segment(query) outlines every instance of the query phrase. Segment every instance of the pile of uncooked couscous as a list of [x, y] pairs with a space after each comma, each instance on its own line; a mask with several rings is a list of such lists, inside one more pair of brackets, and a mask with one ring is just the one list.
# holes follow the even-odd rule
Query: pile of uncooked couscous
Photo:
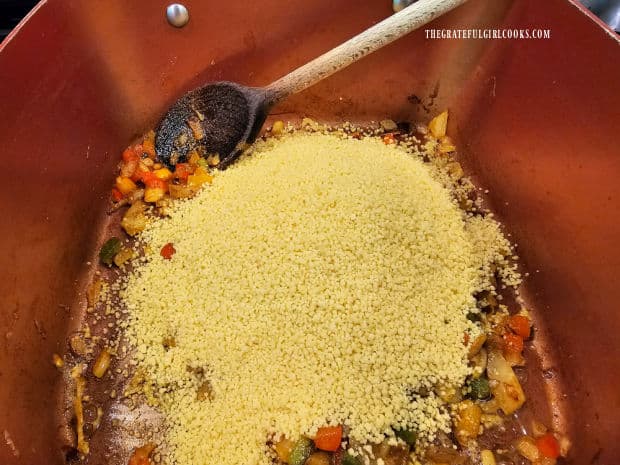
[[[215, 173], [213, 183], [192, 198], [173, 204], [168, 217], [151, 221], [139, 238], [147, 250], [125, 282], [121, 294], [129, 314], [125, 329], [139, 369], [147, 375], [155, 403], [167, 419], [167, 461], [180, 465], [270, 464], [266, 443], [282, 437], [314, 436], [320, 426], [343, 424], [351, 442], [377, 443], [394, 436], [394, 429], [416, 429], [421, 444], [431, 442], [439, 431], [450, 432], [450, 412], [436, 392], [438, 387], [462, 386], [471, 373], [464, 338], [474, 340], [481, 330], [465, 316], [478, 312], [474, 295], [486, 286], [491, 265], [511, 250], [493, 219], [464, 213], [438, 172], [400, 146], [369, 137], [357, 139], [322, 133], [295, 132], [257, 143], [250, 153], [225, 171]], [[175, 254], [166, 259], [159, 252], [167, 244], [173, 244]]]

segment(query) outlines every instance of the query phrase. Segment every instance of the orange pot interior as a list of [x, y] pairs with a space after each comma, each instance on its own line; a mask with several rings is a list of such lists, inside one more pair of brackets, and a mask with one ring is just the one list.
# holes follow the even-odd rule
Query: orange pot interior
[[[528, 276], [524, 292], [536, 313], [537, 333], [532, 351], [538, 354], [544, 378], [530, 403], [551, 408], [554, 426], [568, 433], [575, 443], [567, 464], [610, 464], [620, 456], [617, 440], [620, 372], [620, 313], [613, 311], [619, 298], [620, 238], [620, 159], [615, 138], [620, 121], [620, 46], [617, 39], [576, 6], [564, 0], [473, 0], [427, 27], [440, 28], [550, 28], [550, 40], [427, 40], [423, 30], [412, 34], [275, 108], [277, 118], [296, 120], [302, 115], [325, 121], [424, 120], [445, 108], [450, 108], [449, 133], [457, 140], [465, 167], [488, 192], [487, 199], [512, 234]], [[320, 0], [294, 5], [272, 0], [256, 2], [187, 2], [192, 19], [186, 28], [176, 30], [165, 23], [164, 3], [143, 0], [98, 2], [49, 0], [0, 48], [0, 135], [3, 165], [0, 276], [0, 464], [54, 464], [64, 462], [58, 443], [58, 420], [54, 400], [63, 381], [50, 361], [52, 352], [67, 352], [66, 335], [75, 327], [84, 309], [84, 290], [90, 278], [92, 261], [107, 224], [106, 209], [118, 155], [134, 136], [153, 126], [167, 106], [184, 91], [204, 82], [224, 79], [262, 86], [391, 14], [389, 0], [351, 3]]]

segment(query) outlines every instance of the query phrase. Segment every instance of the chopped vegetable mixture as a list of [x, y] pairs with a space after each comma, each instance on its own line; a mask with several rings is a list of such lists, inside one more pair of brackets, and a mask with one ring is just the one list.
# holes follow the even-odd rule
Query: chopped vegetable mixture
[[[449, 113], [443, 112], [412, 135], [409, 126], [382, 120], [380, 129], [370, 131], [347, 125], [339, 129], [326, 128], [307, 118], [301, 124], [307, 131], [294, 131], [280, 121], [232, 167], [218, 172], [219, 155], [194, 152], [172, 171], [156, 161], [152, 132], [124, 151], [112, 194], [114, 209], [123, 209], [121, 225], [131, 242], [113, 236], [103, 243], [99, 256], [102, 265], [125, 269], [111, 294], [105, 282], [96, 279], [88, 290], [88, 307], [122, 305], [125, 316], [118, 321], [129, 342], [131, 366], [137, 366], [123, 396], [155, 406], [165, 417], [165, 443], [156, 444], [146, 440], [127, 457], [128, 465], [152, 465], [155, 461], [175, 465], [242, 464], [335, 465], [439, 465], [517, 463], [517, 457], [534, 465], [552, 465], [569, 451], [569, 439], [538, 422], [509, 446], [480, 448], [478, 438], [497, 427], [521, 408], [527, 399], [514, 368], [524, 365], [523, 351], [532, 336], [532, 320], [526, 307], [509, 308], [503, 301], [502, 288], [517, 289], [521, 279], [513, 260], [514, 250], [491, 215], [481, 205], [454, 154], [455, 146], [446, 133]], [[75, 381], [78, 451], [88, 455], [82, 400], [87, 384], [85, 365], [76, 363], [71, 372]], [[90, 367], [94, 380], [104, 379], [111, 370], [116, 351], [102, 345]], [[82, 339], [72, 339], [76, 361], [90, 353]], [[66, 361], [55, 353], [52, 361], [62, 371]]]

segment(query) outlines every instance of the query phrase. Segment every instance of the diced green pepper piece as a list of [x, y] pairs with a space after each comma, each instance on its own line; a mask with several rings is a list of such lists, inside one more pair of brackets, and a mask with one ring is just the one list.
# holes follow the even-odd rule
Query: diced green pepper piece
[[204, 158], [200, 157], [197, 162], [198, 165], [208, 170], [209, 169], [209, 165], [207, 160]]
[[342, 461], [342, 465], [361, 465], [361, 462], [359, 458], [350, 454], [347, 452], [343, 454]]
[[483, 376], [471, 380], [469, 384], [471, 397], [478, 400], [487, 399], [491, 394], [490, 389], [489, 382], [487, 378]]
[[415, 446], [417, 439], [418, 434], [417, 431], [409, 430], [394, 430], [395, 434], [398, 438], [402, 439], [405, 443], [412, 447]]
[[104, 243], [100, 250], [99, 256], [102, 263], [108, 265], [112, 265], [115, 255], [121, 250], [122, 246], [121, 240], [116, 237], [112, 237]]
[[303, 465], [314, 450], [314, 445], [312, 440], [308, 438], [302, 437], [295, 444], [290, 454], [289, 459], [289, 465]]

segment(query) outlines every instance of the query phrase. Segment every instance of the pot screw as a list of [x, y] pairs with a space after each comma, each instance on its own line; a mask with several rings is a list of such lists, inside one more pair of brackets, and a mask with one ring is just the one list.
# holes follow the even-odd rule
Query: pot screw
[[189, 19], [189, 14], [188, 10], [184, 5], [175, 3], [169, 5], [166, 9], [166, 16], [169, 24], [175, 27], [179, 28], [184, 27], [188, 23]]

